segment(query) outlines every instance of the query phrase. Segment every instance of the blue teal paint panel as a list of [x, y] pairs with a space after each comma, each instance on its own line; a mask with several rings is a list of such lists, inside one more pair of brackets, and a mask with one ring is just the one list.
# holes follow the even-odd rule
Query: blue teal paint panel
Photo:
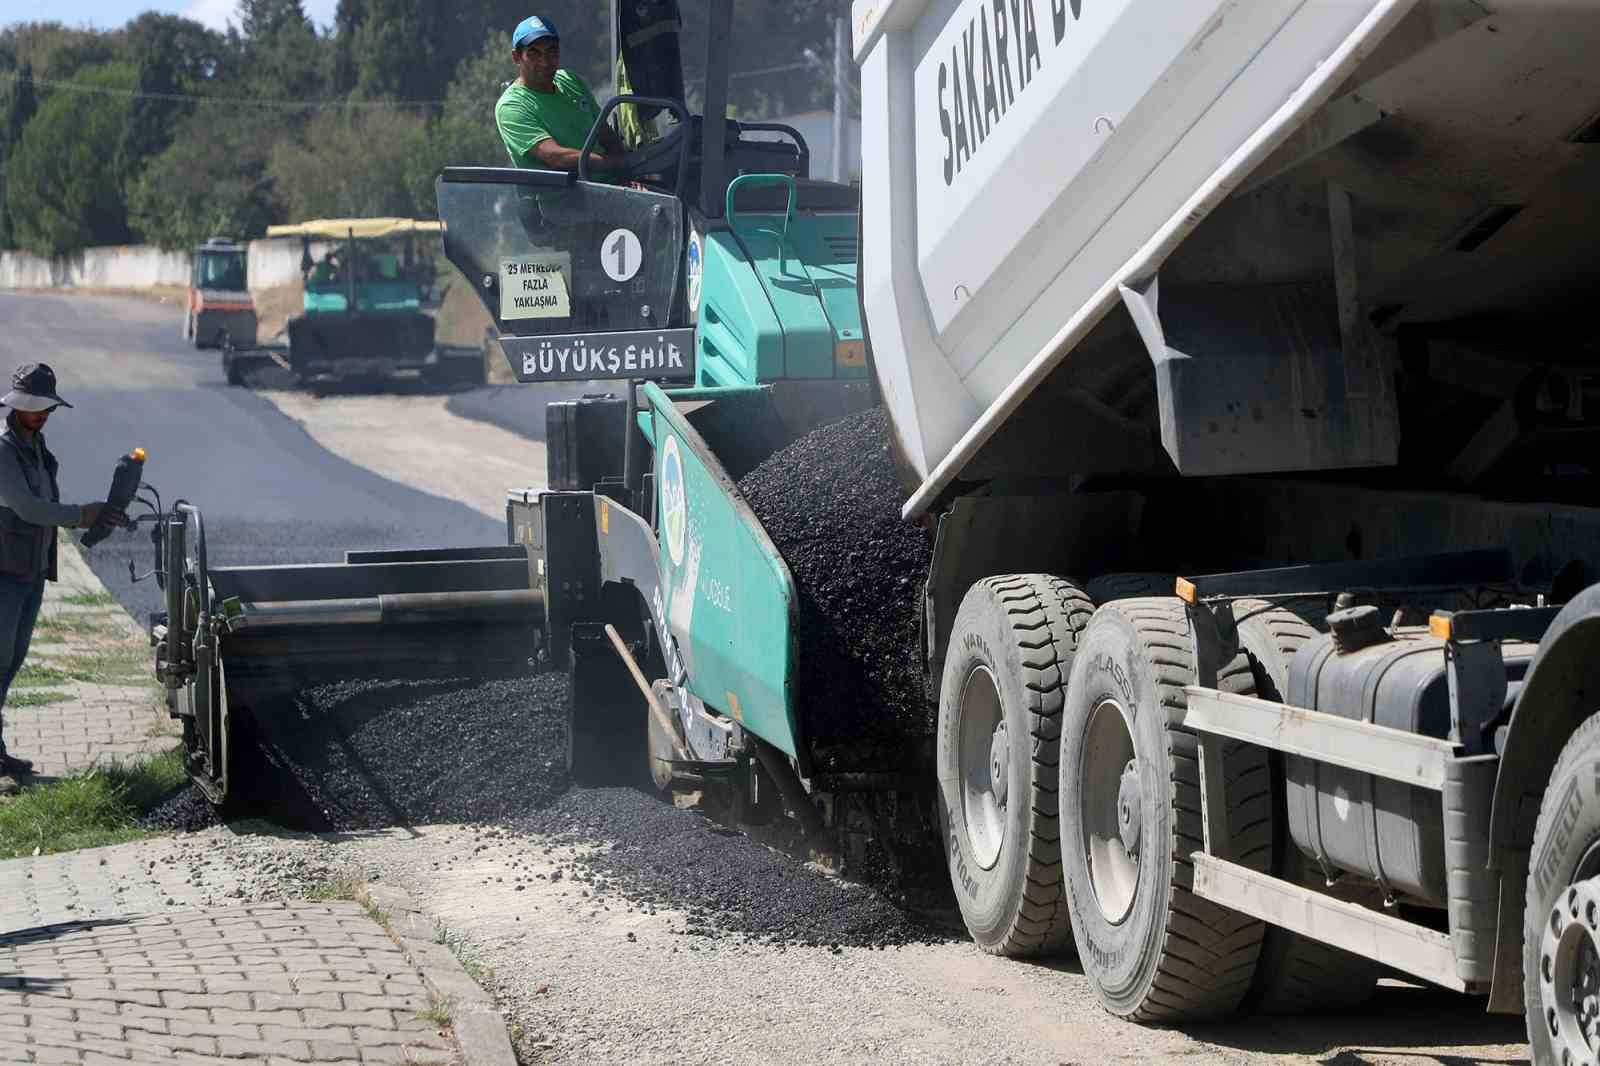
[[654, 453], [661, 582], [660, 601], [651, 608], [674, 642], [692, 693], [792, 757], [799, 752], [799, 735], [793, 699], [793, 673], [797, 650], [797, 596], [789, 569], [729, 477], [698, 434], [659, 387], [649, 383], [642, 388], [654, 423]]

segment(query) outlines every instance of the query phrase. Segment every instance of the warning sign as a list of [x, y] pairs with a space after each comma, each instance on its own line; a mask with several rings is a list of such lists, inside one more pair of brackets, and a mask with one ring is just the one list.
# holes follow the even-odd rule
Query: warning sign
[[565, 318], [571, 315], [569, 283], [572, 256], [566, 252], [549, 252], [502, 260], [500, 275], [501, 309], [500, 318], [504, 321], [545, 318]]

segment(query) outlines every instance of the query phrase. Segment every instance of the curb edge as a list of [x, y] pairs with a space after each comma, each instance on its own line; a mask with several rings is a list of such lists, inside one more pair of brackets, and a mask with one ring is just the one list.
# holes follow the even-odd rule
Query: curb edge
[[391, 885], [368, 885], [365, 891], [371, 908], [385, 913], [387, 919], [381, 923], [416, 968], [435, 999], [452, 1001], [451, 1027], [465, 1066], [518, 1066], [503, 1017], [490, 995], [469, 976], [455, 955], [447, 947], [434, 941], [435, 924], [404, 889]]

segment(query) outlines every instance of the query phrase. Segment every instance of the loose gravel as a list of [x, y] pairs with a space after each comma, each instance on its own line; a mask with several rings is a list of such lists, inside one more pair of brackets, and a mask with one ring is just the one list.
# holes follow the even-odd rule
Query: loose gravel
[[159, 861], [184, 872], [186, 885], [204, 894], [201, 901], [206, 905], [236, 901], [255, 902], [300, 899], [328, 894], [343, 895], [358, 885], [382, 877], [376, 869], [357, 864], [333, 842], [310, 838], [282, 838], [275, 836], [220, 836], [201, 834], [177, 838], [172, 854], [150, 863], [153, 868]]
[[886, 745], [928, 738], [934, 730], [931, 696], [918, 652], [921, 591], [931, 560], [931, 546], [923, 530], [899, 517], [906, 494], [894, 470], [888, 415], [880, 407], [820, 428], [770, 457], [738, 482], [740, 489], [788, 564], [800, 593], [799, 666], [803, 680], [797, 689], [803, 724], [824, 769], [899, 769], [878, 762]]
[[150, 830], [183, 833], [192, 833], [220, 824], [222, 820], [217, 809], [199, 789], [190, 784], [181, 787], [145, 815], [141, 822], [142, 827]]
[[830, 947], [875, 947], [936, 942], [946, 938], [904, 913], [873, 888], [837, 880], [692, 811], [680, 809], [638, 791], [626, 789], [573, 790], [552, 806], [515, 822], [515, 829], [542, 837], [552, 845], [588, 845], [567, 868], [558, 868], [550, 878], [575, 877], [596, 894], [615, 891], [650, 914], [657, 908], [680, 910], [689, 916], [686, 934], [715, 939], [733, 937], [747, 942]]

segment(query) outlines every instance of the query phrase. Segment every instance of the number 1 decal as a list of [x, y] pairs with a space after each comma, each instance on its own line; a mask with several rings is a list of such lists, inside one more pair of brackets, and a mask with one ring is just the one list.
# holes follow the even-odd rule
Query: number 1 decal
[[642, 247], [639, 239], [633, 231], [625, 228], [619, 228], [610, 232], [602, 242], [601, 253], [602, 268], [613, 281], [624, 282], [634, 278], [642, 265]]

